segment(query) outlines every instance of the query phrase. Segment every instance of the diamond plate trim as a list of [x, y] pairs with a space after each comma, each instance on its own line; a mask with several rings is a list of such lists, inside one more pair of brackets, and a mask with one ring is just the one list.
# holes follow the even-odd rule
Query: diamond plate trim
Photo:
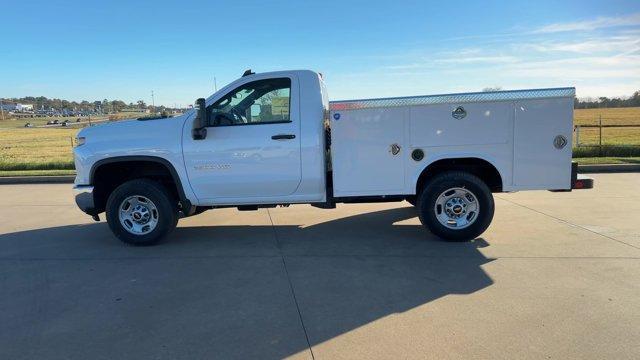
[[517, 90], [511, 91], [485, 92], [450, 94], [422, 96], [371, 99], [332, 101], [330, 104], [330, 110], [344, 110], [395, 107], [455, 103], [453, 104], [495, 101], [507, 101], [550, 98], [571, 97], [575, 97], [575, 88], [552, 88], [548, 89]]

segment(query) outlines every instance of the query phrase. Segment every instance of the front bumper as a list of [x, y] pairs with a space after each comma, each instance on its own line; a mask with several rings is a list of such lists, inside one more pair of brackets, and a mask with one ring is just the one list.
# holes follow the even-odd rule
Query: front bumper
[[93, 193], [94, 187], [89, 185], [74, 185], [73, 189], [77, 206], [84, 212], [88, 214], [93, 216], [97, 215], [94, 202], [94, 198]]

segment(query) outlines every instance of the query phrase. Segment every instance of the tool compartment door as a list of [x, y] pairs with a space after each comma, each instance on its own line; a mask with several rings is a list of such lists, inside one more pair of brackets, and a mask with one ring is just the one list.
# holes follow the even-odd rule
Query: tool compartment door
[[[517, 190], [538, 189], [569, 189], [571, 185], [572, 132], [573, 114], [573, 98], [556, 98], [532, 100], [523, 100], [515, 102], [514, 147], [514, 186]], [[563, 146], [562, 141], [567, 141]]]
[[405, 127], [409, 113], [408, 108], [378, 108], [355, 110], [335, 111], [331, 112], [331, 153], [333, 176], [333, 189], [335, 197], [356, 196], [365, 196], [403, 194], [404, 185], [404, 162], [406, 157], [405, 138]]

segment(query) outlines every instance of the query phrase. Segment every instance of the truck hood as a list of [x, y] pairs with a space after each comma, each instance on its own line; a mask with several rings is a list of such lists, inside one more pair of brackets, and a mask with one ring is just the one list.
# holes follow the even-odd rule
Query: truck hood
[[93, 139], [117, 136], [125, 136], [132, 132], [137, 137], [143, 136], [146, 131], [156, 132], [162, 129], [172, 128], [175, 126], [181, 127], [186, 114], [175, 117], [147, 119], [142, 120], [134, 118], [115, 121], [110, 121], [96, 124], [92, 126], [84, 128], [78, 133], [79, 137], [89, 138]]
[[190, 117], [190, 112], [180, 116], [168, 118], [164, 118], [149, 120], [142, 120], [132, 119], [105, 123], [85, 128], [80, 131], [77, 136], [85, 138], [85, 146], [89, 147], [97, 153], [109, 154], [126, 152], [128, 154], [142, 153], [162, 151], [170, 149], [175, 149], [175, 145], [181, 143], [182, 133], [182, 128], [186, 120]]

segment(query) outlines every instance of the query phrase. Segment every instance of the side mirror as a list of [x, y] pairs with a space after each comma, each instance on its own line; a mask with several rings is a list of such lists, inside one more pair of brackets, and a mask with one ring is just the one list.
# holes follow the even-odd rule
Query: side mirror
[[208, 125], [206, 106], [205, 100], [206, 99], [202, 98], [197, 99], [195, 104], [196, 110], [196, 119], [195, 119], [192, 131], [192, 136], [194, 140], [202, 140], [206, 138], [207, 132], [206, 126]]

